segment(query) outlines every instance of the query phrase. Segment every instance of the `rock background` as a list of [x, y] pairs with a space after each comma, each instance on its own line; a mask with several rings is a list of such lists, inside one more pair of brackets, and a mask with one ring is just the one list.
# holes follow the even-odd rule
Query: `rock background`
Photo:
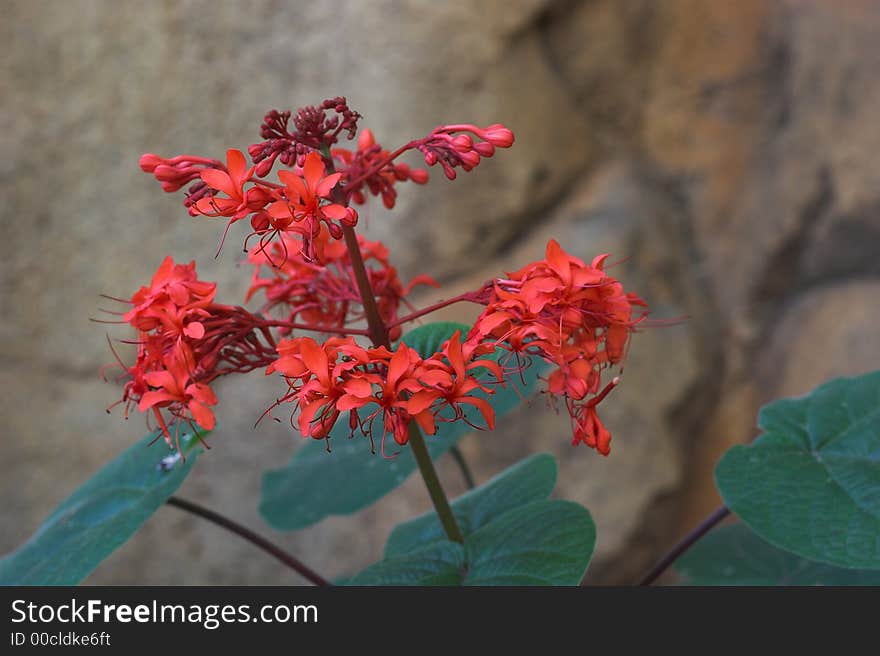
[[[203, 277], [219, 280], [222, 298], [239, 298], [247, 282], [230, 247], [215, 261], [216, 225], [188, 218], [178, 202], [137, 169], [141, 152], [218, 154], [253, 141], [268, 107], [293, 108], [344, 93], [384, 144], [400, 143], [443, 122], [507, 123], [518, 143], [452, 184], [436, 173], [427, 188], [404, 188], [394, 214], [371, 206], [369, 235], [387, 240], [405, 277], [426, 270], [445, 282], [444, 295], [540, 256], [550, 235], [584, 258], [605, 250], [628, 259], [617, 271], [624, 282], [651, 301], [657, 317], [689, 317], [674, 327], [647, 331], [635, 339], [624, 385], [602, 405], [616, 438], [611, 458], [568, 446], [568, 423], [537, 406], [462, 444], [481, 481], [534, 450], [552, 450], [561, 461], [559, 495], [588, 504], [599, 524], [599, 545], [589, 581], [627, 583], [692, 523], [717, 504], [712, 485], [713, 464], [726, 445], [752, 437], [757, 406], [777, 396], [804, 393], [826, 378], [880, 367], [880, 169], [874, 162], [880, 147], [880, 5], [872, 1], [770, 0], [707, 3], [700, 0], [535, 0], [319, 2], [178, 2], [6, 0], [0, 30], [0, 212], [4, 236], [0, 243], [0, 412], [4, 427], [0, 453], [0, 553], [22, 543], [54, 506], [101, 464], [143, 434], [143, 424], [103, 413], [117, 393], [96, 375], [108, 355], [102, 327], [92, 323], [100, 292], [125, 296], [147, 279], [163, 255], [197, 260]], [[168, 508], [89, 577], [92, 584], [265, 584], [300, 581], [250, 546]], [[258, 377], [220, 384], [222, 432], [180, 492], [271, 534], [255, 510], [260, 471], [287, 460], [300, 441], [275, 425], [250, 426], [275, 386]], [[421, 481], [413, 479], [370, 510], [276, 538], [320, 571], [339, 576], [376, 559], [392, 525], [428, 508]], [[443, 460], [440, 471], [452, 494], [463, 489], [456, 468]]]

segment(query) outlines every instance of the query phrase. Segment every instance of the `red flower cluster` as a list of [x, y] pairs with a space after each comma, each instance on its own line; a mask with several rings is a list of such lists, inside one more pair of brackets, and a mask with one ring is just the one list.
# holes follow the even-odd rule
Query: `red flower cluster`
[[[126, 417], [131, 406], [136, 404], [139, 411], [152, 413], [169, 444], [178, 440], [181, 422], [194, 422], [207, 431], [214, 427], [215, 419], [210, 407], [218, 403], [209, 383], [224, 373], [249, 371], [262, 366], [274, 355], [274, 342], [265, 322], [244, 310], [213, 303], [216, 284], [198, 280], [194, 264], [176, 264], [167, 256], [152, 278], [151, 284], [140, 288], [129, 301], [131, 308], [121, 319], [138, 330], [138, 353], [134, 365], [129, 367], [118, 361], [127, 379], [120, 402], [126, 405]], [[177, 435], [173, 440], [167, 424], [177, 422]], [[168, 414], [170, 421], [163, 416], [163, 411]]]
[[[244, 155], [239, 150], [229, 149], [226, 166], [212, 161], [210, 167], [195, 168], [192, 162], [198, 158], [186, 156], [164, 160], [148, 153], [141, 158], [141, 169], [152, 172], [161, 180], [166, 191], [178, 189], [197, 173], [202, 182], [191, 190], [187, 203], [191, 216], [228, 217], [227, 230], [234, 223], [251, 215], [252, 236], [259, 236], [261, 249], [280, 233], [297, 234], [302, 241], [301, 252], [310, 260], [318, 259], [313, 242], [324, 227], [334, 239], [342, 238], [342, 226], [354, 226], [358, 222], [355, 209], [330, 201], [330, 194], [343, 175], [339, 173], [327, 175], [322, 157], [314, 151], [305, 156], [303, 168], [298, 171], [279, 171], [279, 178], [282, 184], [268, 183], [255, 177], [255, 167], [247, 167]], [[168, 164], [176, 159], [183, 162], [180, 169], [174, 169]]]
[[607, 254], [596, 257], [590, 265], [564, 252], [555, 240], [548, 242], [545, 259], [528, 265], [504, 279], [494, 281], [485, 311], [479, 317], [469, 336], [470, 341], [479, 342], [488, 339], [510, 350], [516, 359], [518, 369], [532, 356], [539, 357], [556, 367], [547, 379], [547, 392], [564, 398], [573, 423], [573, 444], [584, 443], [607, 456], [610, 448], [610, 435], [599, 420], [594, 408], [617, 383], [617, 377], [601, 389], [602, 372], [609, 367], [623, 362], [630, 336], [636, 324], [646, 316], [646, 311], [634, 319], [633, 306], [646, 307], [646, 303], [633, 293], [625, 293], [620, 283], [603, 270]]
[[131, 297], [132, 308], [121, 317], [139, 331], [137, 360], [132, 367], [126, 367], [120, 363], [130, 379], [125, 385], [121, 402], [126, 404], [126, 416], [130, 405], [136, 403], [141, 412], [152, 411], [168, 443], [172, 443], [170, 431], [161, 410], [165, 409], [174, 419], [195, 422], [207, 430], [214, 428], [215, 418], [209, 407], [217, 404], [217, 398], [206, 383], [195, 381], [196, 359], [192, 344], [204, 338], [206, 333], [204, 322], [209, 317], [217, 285], [198, 280], [193, 262], [188, 265], [176, 264], [167, 256], [154, 275], [150, 285], [141, 288]]
[[[498, 124], [483, 128], [468, 124], [440, 126], [425, 138], [410, 142], [393, 152], [382, 149], [368, 129], [361, 133], [356, 151], [332, 147], [344, 131], [350, 139], [355, 137], [359, 115], [348, 107], [345, 98], [338, 97], [299, 110], [293, 118], [294, 130], [290, 131], [291, 112], [270, 111], [264, 119], [260, 134], [267, 140], [247, 148], [254, 164], [248, 168], [243, 153], [234, 149], [227, 151], [227, 162], [187, 155], [165, 159], [153, 154], [144, 154], [139, 162], [143, 171], [152, 173], [170, 193], [197, 179], [201, 180], [191, 186], [185, 204], [192, 216], [228, 217], [227, 232], [231, 224], [249, 216], [253, 232], [263, 249], [279, 234], [295, 234], [302, 242], [300, 251], [309, 261], [321, 261], [315, 241], [325, 228], [333, 239], [341, 239], [345, 228], [356, 226], [358, 215], [349, 202], [364, 203], [364, 190], [381, 197], [386, 207], [392, 208], [397, 196], [395, 183], [409, 180], [422, 184], [428, 180], [427, 172], [394, 160], [409, 150], [420, 150], [429, 166], [439, 162], [450, 179], [454, 179], [456, 166], [468, 171], [477, 165], [482, 157], [491, 157], [497, 147], [509, 147], [513, 142], [513, 132]], [[294, 169], [278, 171], [279, 183], [264, 180], [277, 161]], [[327, 173], [338, 162], [340, 170]]]
[[[279, 319], [313, 325], [317, 329], [343, 329], [347, 326], [365, 319], [361, 297], [351, 273], [351, 254], [342, 242], [330, 240], [325, 230], [315, 239], [316, 251], [320, 256], [317, 261], [308, 261], [298, 253], [290, 254], [293, 239], [285, 235], [268, 248], [252, 247], [248, 258], [254, 268], [251, 285], [247, 293], [246, 301], [262, 290], [267, 301], [261, 308], [261, 312], [266, 313], [276, 309], [282, 310]], [[358, 243], [369, 281], [382, 319], [387, 323], [396, 322], [400, 305], [413, 288], [419, 285], [440, 286], [427, 275], [417, 276], [406, 285], [400, 281], [396, 268], [390, 264], [388, 250], [381, 242], [367, 240], [358, 234]], [[391, 330], [390, 339], [398, 339], [401, 331], [399, 326]]]
[[[385, 454], [385, 437], [390, 434], [399, 445], [409, 441], [409, 424], [414, 419], [426, 434], [436, 434], [437, 422], [467, 420], [462, 406], [473, 406], [479, 410], [489, 429], [494, 428], [494, 410], [485, 399], [472, 394], [477, 391], [492, 395], [494, 385], [503, 381], [502, 371], [494, 360], [478, 357], [495, 349], [489, 345], [463, 345], [457, 331], [437, 353], [423, 360], [415, 350], [402, 343], [393, 351], [385, 347], [363, 348], [351, 338], [331, 338], [320, 344], [308, 337], [284, 340], [278, 344], [279, 358], [267, 368], [266, 373], [280, 372], [288, 383], [289, 391], [278, 403], [293, 403], [298, 411], [298, 427], [303, 436], [325, 440], [343, 411], [349, 411], [349, 426], [352, 432], [359, 430], [372, 441], [374, 422], [381, 416], [381, 452]], [[494, 375], [495, 381], [481, 382], [472, 372], [481, 368]]]
[[[397, 161], [406, 152], [419, 150], [428, 166], [439, 164], [450, 180], [515, 142], [512, 132], [499, 123], [483, 128], [470, 124], [443, 125], [391, 152], [381, 147], [368, 129], [360, 133], [355, 151], [336, 146], [341, 134], [354, 139], [360, 117], [343, 98], [333, 98], [294, 113], [269, 111], [261, 127], [262, 142], [249, 146], [250, 166], [242, 152], [230, 148], [225, 162], [186, 155], [165, 159], [148, 153], [141, 158], [142, 169], [153, 174], [168, 192], [190, 185], [186, 204], [191, 215], [228, 218], [227, 226], [249, 217], [252, 230], [244, 245], [256, 236], [247, 256], [254, 270], [247, 300], [262, 292], [266, 300], [258, 313], [214, 303], [215, 285], [198, 280], [193, 265], [176, 265], [167, 257], [149, 285], [136, 292], [123, 319], [139, 331], [136, 365], [123, 368], [127, 379], [121, 402], [152, 412], [170, 444], [169, 420], [194, 422], [207, 429], [214, 426], [212, 381], [219, 376], [261, 369], [283, 376], [288, 390], [274, 406], [291, 404], [302, 436], [326, 439], [342, 413], [348, 412], [349, 430], [373, 438], [375, 425], [381, 427], [382, 452], [389, 433], [398, 444], [407, 444], [412, 420], [428, 434], [436, 434], [438, 422], [471, 421], [466, 411], [473, 408], [491, 429], [495, 414], [486, 397], [538, 357], [553, 366], [546, 380], [546, 393], [563, 398], [572, 420], [573, 440], [608, 454], [610, 438], [595, 409], [619, 380], [602, 381], [607, 369], [623, 363], [632, 331], [648, 312], [634, 313], [646, 304], [604, 271], [605, 255], [588, 264], [564, 252], [554, 240], [547, 245], [546, 257], [477, 290], [400, 317], [400, 307], [415, 284], [437, 285], [429, 276], [419, 276], [404, 286], [382, 243], [367, 241], [353, 231], [359, 217], [350, 203], [365, 203], [367, 193], [380, 197], [387, 208], [395, 206], [398, 182], [426, 183], [428, 172]], [[486, 306], [464, 342], [458, 332], [426, 359], [402, 341], [392, 348], [404, 324], [458, 300]], [[322, 342], [291, 333], [300, 329], [331, 336]], [[265, 179], [277, 163], [285, 166], [275, 183]], [[372, 349], [355, 342], [355, 336], [371, 336]], [[500, 363], [494, 358], [498, 346], [510, 352]]]
[[[293, 132], [289, 131], [290, 111], [280, 112], [274, 109], [268, 112], [261, 127], [261, 135], [266, 141], [249, 146], [248, 151], [257, 167], [257, 174], [261, 177], [267, 175], [274, 165], [276, 158], [287, 166], [303, 166], [307, 153], [329, 147], [336, 143], [341, 133], [346, 132], [349, 140], [355, 136], [360, 115], [349, 108], [344, 96], [325, 100], [317, 106], [309, 106], [299, 109], [293, 118], [294, 128]], [[335, 115], [328, 116], [327, 112], [334, 112]]]
[[482, 128], [469, 124], [439, 126], [425, 139], [415, 143], [415, 147], [422, 152], [426, 163], [431, 166], [439, 162], [447, 178], [453, 181], [456, 177], [455, 167], [460, 167], [467, 172], [477, 166], [483, 157], [492, 157], [496, 147], [509, 148], [514, 142], [514, 134], [501, 124], [495, 124]]

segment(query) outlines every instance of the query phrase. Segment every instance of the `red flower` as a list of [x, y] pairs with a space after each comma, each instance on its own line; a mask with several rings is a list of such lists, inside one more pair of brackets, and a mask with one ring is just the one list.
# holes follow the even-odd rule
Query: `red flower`
[[177, 425], [178, 434], [182, 422], [193, 421], [208, 430], [214, 426], [213, 414], [208, 407], [218, 403], [208, 384], [219, 376], [235, 372], [244, 372], [263, 367], [275, 357], [274, 343], [263, 319], [242, 309], [213, 303], [216, 284], [199, 280], [193, 263], [186, 265], [176, 264], [167, 256], [154, 275], [150, 285], [140, 288], [129, 301], [134, 307], [121, 318], [138, 330], [138, 354], [134, 365], [126, 367], [113, 350], [125, 381], [122, 398], [112, 405], [124, 404], [126, 417], [134, 404], [142, 411], [151, 411], [167, 441], [172, 442], [170, 430], [162, 411], [166, 412]]
[[330, 197], [331, 192], [342, 176], [341, 172], [325, 176], [325, 165], [320, 155], [313, 151], [306, 156], [302, 177], [290, 171], [279, 171], [279, 178], [286, 186], [280, 191], [285, 197], [272, 203], [267, 209], [274, 232], [289, 231], [298, 233], [303, 240], [302, 253], [307, 259], [314, 260], [317, 256], [312, 242], [320, 235], [322, 222], [326, 226], [331, 236], [335, 239], [342, 238], [342, 229], [335, 221], [347, 226], [354, 226], [357, 222], [357, 214], [355, 210], [337, 203], [321, 203]]
[[228, 149], [227, 154], [226, 170], [216, 169], [205, 169], [200, 172], [201, 179], [214, 191], [226, 194], [226, 198], [214, 195], [201, 198], [195, 204], [195, 210], [202, 215], [213, 217], [222, 216], [231, 218], [233, 222], [263, 208], [271, 197], [264, 189], [256, 188], [245, 190], [245, 186], [253, 177], [254, 167], [248, 168], [244, 155], [236, 149]]
[[577, 412], [574, 417], [573, 446], [582, 443], [597, 450], [601, 454], [607, 456], [610, 452], [611, 434], [602, 423], [598, 416], [595, 405], [582, 406], [577, 406]]
[[176, 264], [169, 255], [164, 260], [154, 275], [149, 287], [141, 287], [132, 297], [131, 302], [134, 307], [121, 318], [143, 332], [162, 327], [170, 333], [182, 333], [192, 337], [198, 337], [203, 334], [203, 328], [199, 323], [199, 317], [203, 316], [203, 309], [213, 302], [217, 284], [198, 280], [195, 271], [195, 263], [191, 261], [188, 265]]
[[[494, 429], [495, 414], [493, 409], [486, 399], [471, 395], [476, 389], [490, 395], [495, 392], [493, 388], [479, 382], [477, 378], [468, 374], [475, 369], [484, 369], [493, 375], [497, 383], [502, 383], [504, 376], [498, 363], [490, 359], [479, 359], [476, 356], [495, 351], [492, 346], [486, 345], [462, 344], [460, 331], [456, 331], [450, 339], [445, 342], [440, 352], [425, 361], [423, 370], [419, 375], [419, 380], [427, 387], [412, 396], [407, 408], [413, 415], [430, 406], [437, 400], [442, 400], [444, 406], [452, 408], [454, 414], [450, 417], [443, 417], [441, 421], [450, 421], [463, 420], [474, 428], [479, 428], [469, 422], [464, 414], [463, 405], [473, 406], [479, 410], [489, 430]], [[426, 430], [430, 435], [435, 432], [431, 421], [431, 430]]]
[[409, 397], [422, 389], [422, 385], [415, 376], [417, 368], [422, 361], [417, 352], [404, 344], [400, 344], [392, 354], [383, 347], [371, 350], [371, 355], [374, 361], [379, 361], [385, 363], [385, 375], [374, 378], [370, 381], [380, 389], [368, 399], [378, 404], [380, 408], [364, 421], [371, 423], [373, 417], [381, 412], [383, 416], [383, 454], [385, 435], [390, 433], [398, 444], [402, 445], [407, 443], [409, 439], [408, 427], [411, 419], [415, 419], [428, 434], [436, 433], [429, 408], [425, 407], [413, 412], [409, 411]]
[[205, 430], [212, 430], [215, 425], [215, 417], [209, 407], [217, 404], [217, 399], [210, 387], [204, 383], [192, 382], [190, 372], [193, 365], [193, 356], [186, 348], [166, 354], [164, 361], [164, 369], [143, 373], [143, 379], [152, 389], [143, 393], [138, 404], [138, 409], [142, 412], [152, 410], [169, 444], [172, 444], [171, 436], [166, 422], [159, 409], [166, 408], [175, 419], [186, 421], [192, 419]]

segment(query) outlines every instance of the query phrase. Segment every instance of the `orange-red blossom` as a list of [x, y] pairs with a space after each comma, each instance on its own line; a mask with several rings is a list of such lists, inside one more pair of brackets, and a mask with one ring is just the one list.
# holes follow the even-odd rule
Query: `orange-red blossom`
[[548, 393], [563, 398], [572, 420], [573, 444], [585, 443], [605, 455], [609, 453], [611, 436], [598, 417], [595, 407], [617, 383], [616, 378], [602, 388], [603, 372], [612, 366], [623, 365], [630, 337], [637, 324], [645, 318], [647, 311], [634, 316], [634, 307], [646, 307], [645, 302], [634, 294], [625, 292], [621, 284], [604, 270], [607, 254], [599, 255], [589, 264], [565, 252], [554, 239], [547, 244], [545, 258], [493, 282], [485, 311], [480, 315], [468, 338], [469, 342], [478, 343], [488, 340], [510, 350], [519, 370], [530, 357], [540, 357], [553, 367], [546, 380]]
[[[358, 216], [349, 203], [364, 203], [368, 191], [393, 207], [399, 181], [427, 182], [427, 173], [395, 160], [408, 151], [419, 151], [428, 166], [440, 165], [449, 180], [513, 144], [515, 135], [504, 125], [447, 124], [390, 152], [378, 144], [370, 130], [361, 130], [355, 151], [336, 146], [341, 137], [355, 138], [361, 116], [339, 96], [295, 112], [267, 112], [260, 130], [261, 142], [249, 145], [250, 167], [242, 151], [228, 149], [225, 162], [186, 154], [166, 159], [148, 153], [141, 158], [142, 170], [152, 173], [169, 193], [191, 183], [185, 203], [191, 214], [229, 218], [228, 225], [250, 216], [249, 259], [255, 270], [247, 299], [262, 290], [267, 299], [259, 313], [213, 303], [215, 285], [197, 280], [193, 265], [176, 265], [167, 257], [149, 285], [136, 292], [123, 319], [139, 330], [137, 363], [128, 368], [123, 401], [153, 412], [169, 438], [162, 414], [212, 427], [215, 398], [208, 384], [219, 375], [262, 368], [282, 374], [289, 388], [279, 404], [293, 403], [298, 429], [305, 437], [326, 438], [342, 413], [348, 412], [349, 430], [371, 436], [381, 426], [382, 444], [389, 433], [398, 444], [406, 444], [411, 420], [431, 435], [440, 421], [470, 421], [467, 409], [476, 409], [489, 429], [495, 422], [489, 398], [505, 378], [518, 378], [533, 357], [549, 363], [545, 393], [563, 400], [572, 422], [573, 444], [584, 443], [607, 455], [612, 437], [598, 417], [597, 406], [620, 380], [617, 375], [607, 380], [608, 369], [622, 367], [631, 335], [647, 313], [644, 302], [605, 271], [606, 254], [587, 263], [565, 252], [556, 241], [549, 241], [544, 258], [448, 302], [472, 301], [486, 306], [464, 341], [457, 332], [435, 354], [423, 358], [403, 341], [393, 348], [360, 346], [352, 337], [370, 332], [351, 327], [366, 320], [385, 323], [382, 332], [397, 340], [405, 323], [443, 306], [444, 302], [400, 318], [399, 307], [413, 284], [436, 284], [424, 275], [403, 286], [382, 243], [356, 239], [366, 270], [355, 271], [350, 239], [338, 241], [357, 224]], [[369, 318], [359, 293], [363, 287], [370, 287], [378, 305]], [[301, 328], [331, 336], [322, 340], [301, 336], [275, 341]], [[493, 358], [499, 346], [510, 354], [499, 362]], [[282, 167], [275, 183], [266, 178], [276, 166]]]

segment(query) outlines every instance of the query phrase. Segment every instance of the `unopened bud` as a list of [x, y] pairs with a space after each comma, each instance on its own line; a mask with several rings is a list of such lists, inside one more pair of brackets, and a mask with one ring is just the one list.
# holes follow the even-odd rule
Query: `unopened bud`
[[486, 142], [481, 142], [474, 145], [473, 149], [477, 152], [484, 157], [492, 157], [495, 151], [495, 147], [491, 142], [485, 141]]
[[429, 177], [428, 172], [423, 169], [411, 169], [409, 176], [410, 180], [418, 184], [424, 184], [428, 181]]
[[163, 158], [151, 153], [146, 153], [140, 157], [139, 162], [141, 170], [148, 173], [152, 173], [158, 165], [164, 161]]
[[480, 137], [498, 147], [505, 148], [510, 147], [514, 142], [514, 136], [511, 130], [500, 124], [493, 124], [477, 133]]
[[469, 135], [461, 134], [453, 138], [452, 141], [453, 148], [460, 153], [465, 153], [471, 151], [473, 146], [473, 141]]

